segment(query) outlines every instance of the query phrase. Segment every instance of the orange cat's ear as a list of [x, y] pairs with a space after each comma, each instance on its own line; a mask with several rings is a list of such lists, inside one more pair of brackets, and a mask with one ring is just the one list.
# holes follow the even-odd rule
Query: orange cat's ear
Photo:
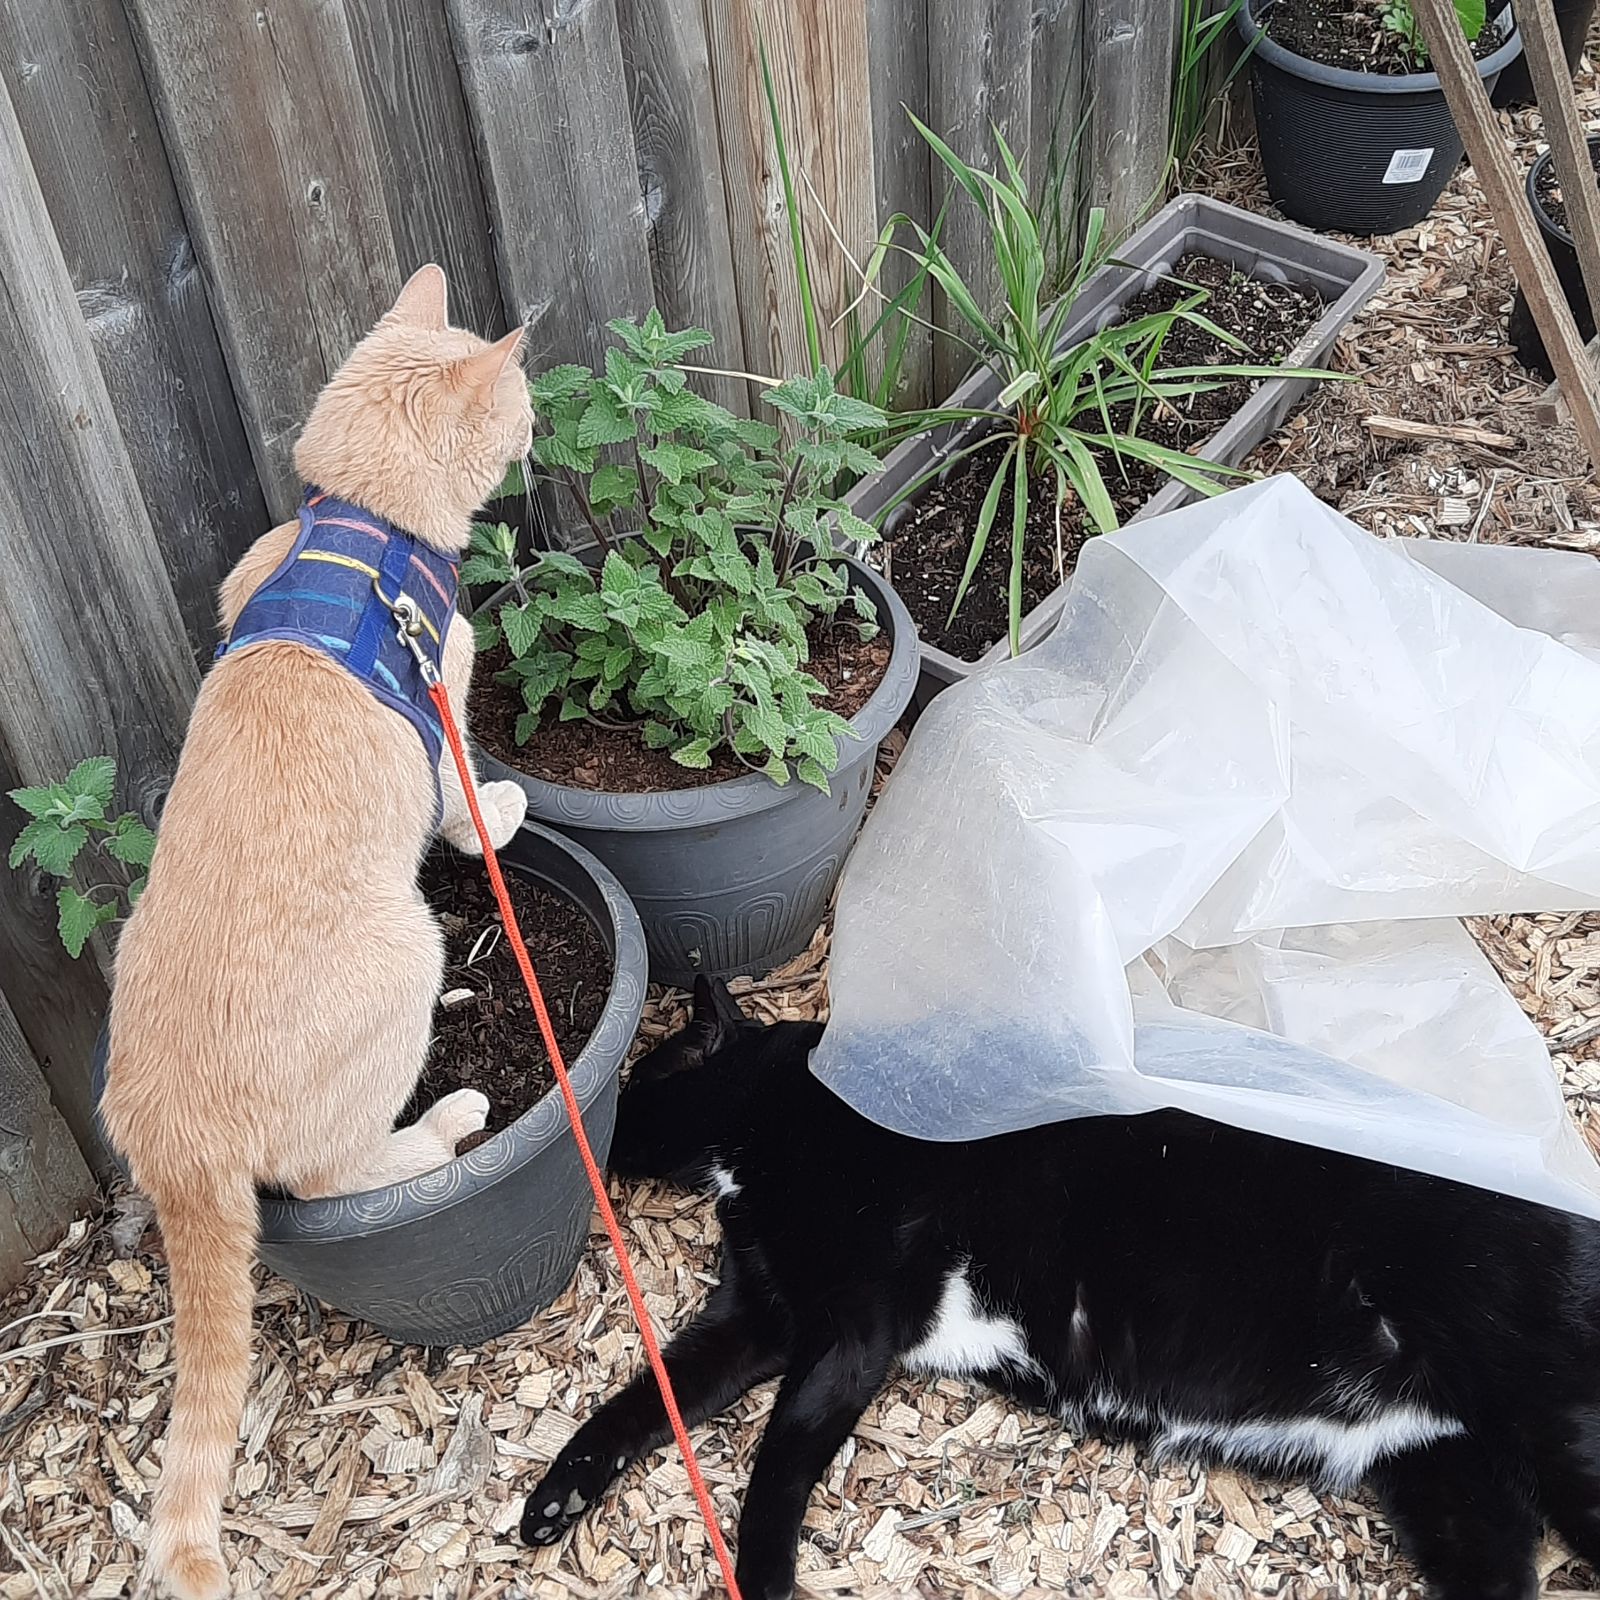
[[406, 283], [384, 321], [403, 324], [433, 331], [443, 330], [447, 325], [447, 281], [443, 268], [431, 263], [418, 269]]
[[487, 403], [492, 402], [499, 381], [507, 366], [514, 361], [525, 335], [525, 327], [518, 327], [484, 350], [462, 360], [457, 366], [463, 386]]

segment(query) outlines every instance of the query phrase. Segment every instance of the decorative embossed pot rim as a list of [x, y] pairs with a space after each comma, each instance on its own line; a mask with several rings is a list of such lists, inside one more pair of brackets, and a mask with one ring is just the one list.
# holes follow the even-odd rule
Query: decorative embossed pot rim
[[[527, 774], [477, 746], [481, 767], [495, 777], [514, 777], [530, 795], [530, 813], [567, 825], [602, 830], [645, 833], [701, 827], [782, 806], [802, 789], [796, 779], [781, 787], [760, 773], [678, 790], [623, 794], [556, 784]], [[886, 579], [853, 556], [840, 556], [855, 586], [868, 590], [891, 640], [891, 654], [882, 679], [864, 706], [850, 720], [858, 738], [839, 740], [841, 756], [836, 776], [875, 756], [878, 745], [899, 720], [915, 687], [919, 666], [919, 649], [915, 626], [904, 604]], [[509, 591], [509, 585], [488, 598], [479, 609], [499, 603]]]
[[[513, 1123], [453, 1162], [407, 1181], [372, 1190], [307, 1202], [265, 1193], [261, 1202], [261, 1243], [299, 1248], [380, 1234], [466, 1204], [531, 1163], [558, 1140], [572, 1137], [558, 1087], [553, 1087]], [[636, 1033], [646, 997], [648, 962], [641, 923], [629, 897], [615, 877], [593, 854], [555, 831], [530, 820], [499, 854], [506, 869], [535, 879], [577, 903], [572, 891], [541, 869], [560, 856], [598, 889], [607, 925], [601, 932], [614, 957], [611, 984], [595, 1030], [568, 1070], [581, 1108], [587, 1110], [618, 1072]], [[106, 1036], [103, 1029], [94, 1054], [93, 1087], [97, 1103], [104, 1084]], [[474, 858], [462, 856], [462, 870], [483, 870]]]

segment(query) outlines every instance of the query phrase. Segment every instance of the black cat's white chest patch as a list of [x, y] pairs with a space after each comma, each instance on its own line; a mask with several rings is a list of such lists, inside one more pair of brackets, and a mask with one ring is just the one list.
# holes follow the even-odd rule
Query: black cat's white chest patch
[[1005, 1369], [1031, 1371], [1038, 1366], [1029, 1353], [1020, 1324], [1009, 1318], [989, 1314], [978, 1300], [962, 1266], [948, 1273], [932, 1321], [918, 1343], [902, 1355], [902, 1363], [912, 1372], [966, 1378]]

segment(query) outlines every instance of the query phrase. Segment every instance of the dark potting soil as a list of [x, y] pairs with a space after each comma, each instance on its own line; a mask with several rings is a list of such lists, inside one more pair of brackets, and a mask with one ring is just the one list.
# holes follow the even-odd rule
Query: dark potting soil
[[[1008, 481], [982, 558], [953, 624], [948, 620], [968, 555], [971, 539], [1004, 442], [970, 457], [911, 505], [891, 532], [891, 580], [916, 622], [922, 639], [965, 661], [975, 661], [1007, 633], [1013, 496]], [[1322, 315], [1323, 303], [1315, 291], [1251, 280], [1215, 258], [1195, 254], [1178, 261], [1172, 275], [1128, 303], [1122, 321], [1174, 307], [1190, 294], [1183, 284], [1207, 288], [1210, 297], [1197, 309], [1248, 347], [1238, 352], [1193, 323], [1176, 322], [1163, 347], [1161, 367], [1281, 363]], [[1062, 506], [1060, 536], [1062, 562], [1058, 568], [1053, 478], [1035, 478], [1030, 486], [1022, 581], [1024, 614], [1051, 593], [1072, 570], [1094, 527], [1073, 496]], [[1258, 380], [1241, 379], [1183, 401], [1161, 416], [1146, 413], [1139, 425], [1140, 438], [1191, 453], [1210, 439], [1254, 389]], [[1098, 460], [1120, 520], [1125, 521], [1170, 480], [1155, 468], [1104, 453]]]
[[[1535, 181], [1535, 192], [1542, 208], [1551, 222], [1558, 228], [1570, 236], [1566, 206], [1562, 197], [1561, 185], [1553, 162], [1548, 162], [1544, 167]], [[1600, 175], [1600, 148], [1590, 146], [1591, 163], [1596, 173]]]
[[[552, 706], [526, 744], [516, 745], [514, 727], [525, 706], [517, 687], [496, 681], [510, 658], [502, 645], [478, 657], [471, 694], [470, 724], [473, 737], [490, 753], [522, 772], [556, 784], [611, 793], [669, 792], [713, 784], [742, 776], [749, 771], [728, 749], [718, 750], [709, 769], [688, 769], [673, 761], [668, 753], [647, 748], [634, 727], [609, 728], [584, 720], [561, 722]], [[822, 704], [843, 717], [851, 717], [865, 705], [886, 672], [892, 644], [884, 631], [863, 642], [852, 624], [818, 620], [808, 632], [810, 656], [806, 669], [829, 690]]]
[[[1411, 74], [1432, 69], [1416, 60], [1402, 35], [1381, 23], [1386, 0], [1275, 0], [1264, 17], [1268, 37], [1302, 58], [1352, 71], [1391, 75]], [[1506, 27], [1496, 19], [1487, 23], [1472, 46], [1474, 57], [1481, 60], [1494, 53], [1507, 38]]]
[[[459, 1154], [518, 1119], [554, 1086], [554, 1075], [514, 956], [505, 936], [489, 880], [480, 861], [439, 850], [424, 860], [419, 883], [441, 926], [445, 945], [444, 998], [457, 997], [436, 1008], [433, 1039], [427, 1064], [399, 1126], [413, 1119], [442, 1097], [462, 1088], [477, 1089], [492, 1103], [485, 1134], [468, 1136], [457, 1149]], [[564, 897], [508, 871], [505, 877], [565, 1062], [574, 1061], [599, 1022], [610, 987], [613, 962], [599, 934], [584, 913]]]

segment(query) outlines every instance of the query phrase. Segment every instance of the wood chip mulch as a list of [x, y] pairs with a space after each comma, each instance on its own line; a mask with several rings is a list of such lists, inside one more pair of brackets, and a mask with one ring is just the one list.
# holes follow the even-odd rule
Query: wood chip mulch
[[[394, 1346], [261, 1271], [257, 1308], [257, 1366], [226, 1529], [239, 1594], [283, 1597], [580, 1600], [707, 1593], [711, 1563], [681, 1463], [669, 1451], [634, 1469], [563, 1546], [532, 1554], [514, 1538], [522, 1496], [577, 1424], [642, 1362], [616, 1272], [597, 1233], [570, 1289], [526, 1328], [483, 1349], [437, 1354]], [[812, 1501], [800, 1566], [810, 1596], [1090, 1596], [1405, 1600], [1420, 1590], [1367, 1499], [1317, 1496], [1303, 1486], [1153, 1465], [1136, 1451], [1071, 1437], [1055, 1423], [957, 1382], [897, 1380], [878, 1401]], [[1504, 252], [1472, 174], [1461, 174], [1426, 225], [1381, 243], [1391, 276], [1337, 353], [1361, 382], [1321, 390], [1251, 464], [1298, 473], [1324, 498], [1380, 536], [1429, 536], [1600, 550], [1600, 499], [1571, 434], [1530, 426], [1527, 410], [1544, 385], [1519, 369], [1503, 338], [1513, 287]], [[80, 1222], [0, 1307], [0, 1600], [108, 1600], [125, 1592], [144, 1544], [172, 1380], [167, 1294], [158, 1238], [137, 1195], [118, 1193], [100, 1217]], [[1488, 918], [1472, 926], [1521, 1003], [1547, 1035], [1576, 1121], [1593, 1139], [1600, 1086], [1600, 915]], [[715, 1266], [715, 1221], [707, 1202], [642, 1185], [617, 1196], [650, 1306], [663, 1330], [681, 1324], [706, 1293]], [[771, 1388], [697, 1433], [708, 1480], [731, 1530]], [[747, 1009], [767, 1020], [825, 1013], [826, 929], [805, 955], [748, 992]], [[1267, 209], [1253, 152], [1212, 162], [1203, 185], [1224, 198]], [[1600, 1580], [1547, 1541], [1539, 1570], [1549, 1593], [1597, 1593]], [[682, 1017], [682, 996], [658, 993], [646, 1012], [646, 1043]], [[1539, 149], [1536, 113], [1508, 120], [1525, 162]], [[1443, 431], [1399, 438], [1384, 418]], [[1584, 79], [1585, 112], [1600, 115], [1594, 80]]]

